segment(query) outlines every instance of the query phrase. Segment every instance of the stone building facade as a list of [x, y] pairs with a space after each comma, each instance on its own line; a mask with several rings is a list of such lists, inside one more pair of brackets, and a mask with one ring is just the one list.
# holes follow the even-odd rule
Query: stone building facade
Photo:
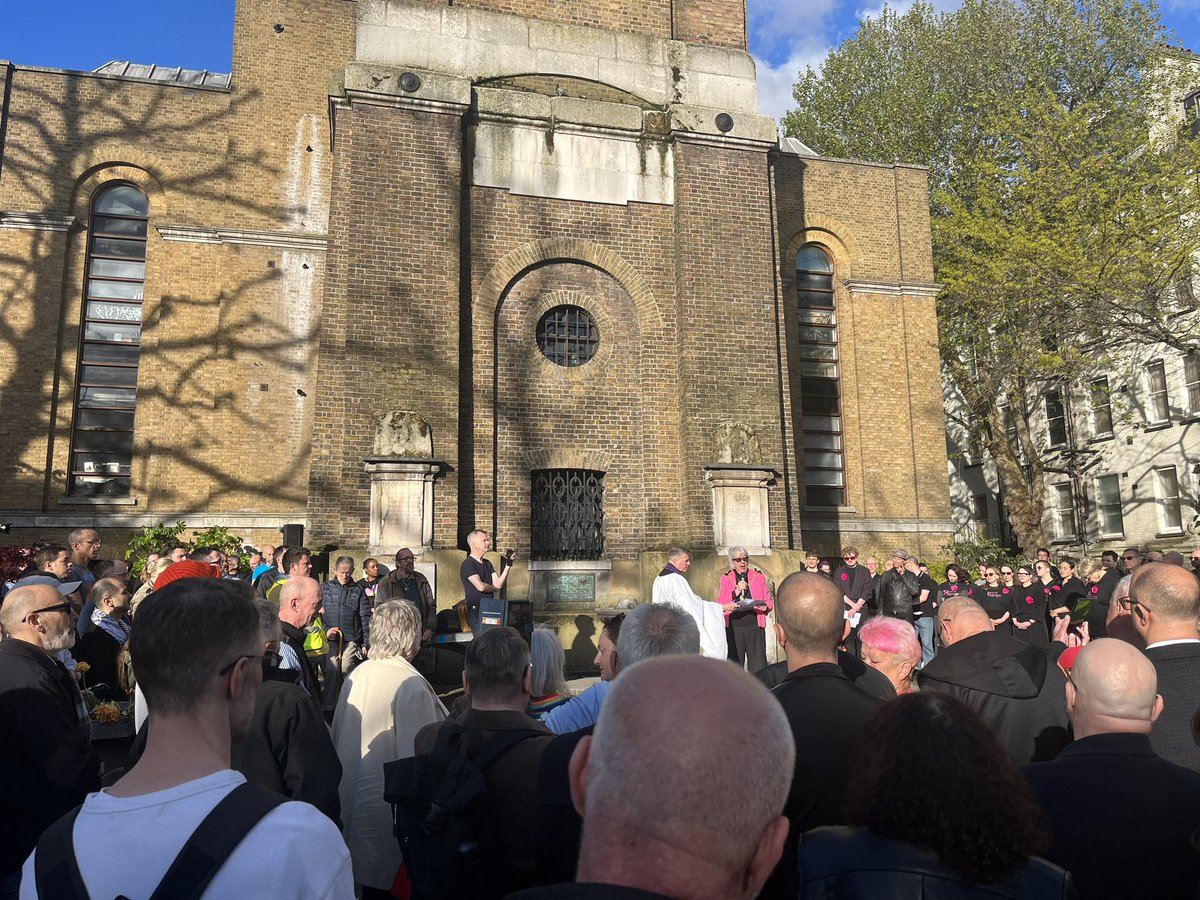
[[[509, 591], [550, 597], [546, 579], [557, 572], [598, 572], [596, 603], [642, 593], [668, 545], [683, 543], [702, 555], [742, 542], [780, 576], [807, 545], [833, 556], [842, 543], [935, 555], [950, 531], [925, 171], [918, 168], [818, 158], [797, 142], [778, 142], [774, 121], [759, 115], [741, 0], [608, 0], [581, 8], [543, 0], [262, 0], [237, 4], [231, 76], [114, 66], [93, 74], [2, 65], [0, 136], [0, 412], [1, 520], [12, 521], [15, 540], [85, 520], [111, 534], [159, 520], [227, 524], [253, 541], [275, 540], [283, 523], [305, 524], [309, 546], [389, 553], [401, 532], [438, 568], [442, 600], [457, 598], [457, 560], [468, 528], [485, 527], [524, 558]], [[126, 185], [145, 198], [144, 209], [111, 209], [106, 188]], [[100, 292], [140, 325], [115, 328]], [[126, 250], [145, 259], [144, 270], [121, 263]]]

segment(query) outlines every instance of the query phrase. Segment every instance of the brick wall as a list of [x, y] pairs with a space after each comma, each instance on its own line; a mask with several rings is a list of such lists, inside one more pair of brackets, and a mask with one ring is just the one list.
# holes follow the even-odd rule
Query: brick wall
[[461, 168], [461, 121], [457, 115], [413, 109], [396, 109], [361, 105], [338, 113], [338, 167], [330, 226], [333, 249], [320, 344], [319, 391], [313, 440], [319, 454], [313, 461], [310, 488], [313, 540], [335, 540], [350, 545], [366, 545], [369, 514], [369, 485], [362, 460], [371, 455], [377, 421], [390, 410], [415, 411], [431, 425], [435, 455], [449, 463], [454, 474], [438, 482], [434, 542], [441, 547], [457, 544], [459, 456], [459, 236]]

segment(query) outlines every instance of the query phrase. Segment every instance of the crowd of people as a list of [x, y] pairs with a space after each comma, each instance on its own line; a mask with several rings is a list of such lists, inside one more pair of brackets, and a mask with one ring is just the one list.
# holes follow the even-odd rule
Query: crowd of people
[[[307, 548], [264, 547], [249, 568], [211, 548], [164, 547], [136, 578], [123, 560], [103, 560], [97, 532], [78, 528], [63, 545], [41, 541], [0, 602], [0, 762], [9, 780], [0, 812], [0, 898], [189, 896], [558, 898], [749, 897], [1195, 897], [1200, 879], [1200, 580], [1175, 557], [1152, 560], [1137, 550], [1107, 555], [1094, 567], [1040, 553], [1034, 561], [947, 567], [940, 585], [917, 559], [898, 549], [885, 571], [846, 546], [840, 566], [823, 566], [816, 553], [775, 587], [739, 546], [709, 600], [693, 591], [688, 550], [672, 548], [646, 602], [606, 621], [596, 641], [599, 681], [575, 694], [566, 686], [563, 646], [551, 628], [480, 627], [478, 602], [501, 589], [508, 574], [486, 565], [487, 533], [472, 531], [461, 575], [471, 624], [459, 697], [440, 696], [414, 663], [440, 624], [431, 586], [402, 548], [390, 570], [375, 560], [334, 559], [328, 581], [315, 581]], [[88, 697], [133, 703], [139, 727], [125, 767], [103, 772], [93, 739]], [[767, 664], [768, 626], [784, 659]]]

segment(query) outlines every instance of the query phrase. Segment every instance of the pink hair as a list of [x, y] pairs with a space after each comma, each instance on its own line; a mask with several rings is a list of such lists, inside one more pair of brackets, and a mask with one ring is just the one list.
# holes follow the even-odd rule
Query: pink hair
[[871, 647], [879, 652], [898, 657], [915, 663], [921, 659], [922, 653], [914, 627], [903, 620], [885, 616], [876, 616], [863, 625], [859, 632], [859, 637], [862, 643]]

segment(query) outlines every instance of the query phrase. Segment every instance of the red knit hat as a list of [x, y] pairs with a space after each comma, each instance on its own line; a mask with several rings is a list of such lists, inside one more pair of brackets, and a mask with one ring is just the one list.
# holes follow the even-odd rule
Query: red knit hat
[[212, 563], [190, 560], [184, 560], [172, 564], [163, 571], [156, 579], [153, 586], [155, 590], [161, 589], [166, 585], [179, 579], [195, 577], [204, 577], [221, 578], [219, 567]]

